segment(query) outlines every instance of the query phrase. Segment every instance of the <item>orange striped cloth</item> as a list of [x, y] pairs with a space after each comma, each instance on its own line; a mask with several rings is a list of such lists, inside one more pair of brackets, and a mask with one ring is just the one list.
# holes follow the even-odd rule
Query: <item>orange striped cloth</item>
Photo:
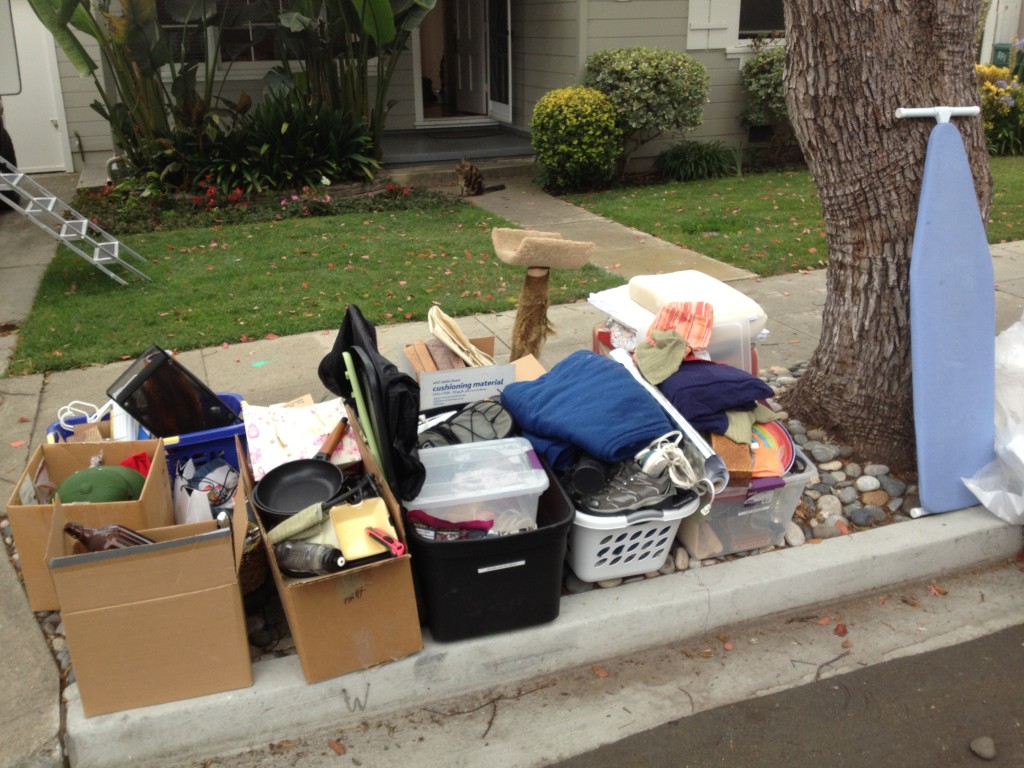
[[674, 331], [685, 340], [692, 351], [707, 350], [711, 337], [713, 322], [713, 305], [708, 302], [669, 302], [661, 308], [646, 333], [646, 343], [656, 346], [656, 342], [652, 335], [653, 331]]

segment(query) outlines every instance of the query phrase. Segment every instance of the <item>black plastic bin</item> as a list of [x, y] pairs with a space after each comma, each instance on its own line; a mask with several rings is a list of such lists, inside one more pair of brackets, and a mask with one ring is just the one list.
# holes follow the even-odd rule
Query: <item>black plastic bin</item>
[[422, 610], [420, 614], [436, 641], [450, 641], [482, 636], [554, 621], [559, 613], [567, 540], [575, 514], [574, 506], [549, 469], [549, 487], [538, 497], [537, 530], [502, 537], [439, 542], [427, 540], [417, 535], [411, 526], [407, 528], [415, 580]]

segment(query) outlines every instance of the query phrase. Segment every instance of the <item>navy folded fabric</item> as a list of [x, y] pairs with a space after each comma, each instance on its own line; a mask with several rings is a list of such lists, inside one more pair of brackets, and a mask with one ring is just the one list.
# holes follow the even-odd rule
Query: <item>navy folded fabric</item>
[[694, 359], [683, 362], [677, 371], [659, 385], [659, 389], [682, 416], [697, 430], [724, 434], [728, 427], [727, 410], [753, 410], [757, 401], [774, 396], [774, 390], [760, 379], [740, 369], [714, 362]]
[[650, 442], [674, 428], [665, 411], [623, 365], [587, 350], [580, 350], [563, 359], [548, 372], [534, 381], [513, 383], [506, 386], [500, 400], [522, 431], [555, 470], [566, 469], [582, 450], [600, 460], [612, 463], [630, 458]]

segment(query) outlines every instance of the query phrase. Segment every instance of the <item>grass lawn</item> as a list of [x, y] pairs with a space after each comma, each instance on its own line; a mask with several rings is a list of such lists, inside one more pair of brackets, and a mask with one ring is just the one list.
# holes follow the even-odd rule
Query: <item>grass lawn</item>
[[[492, 254], [491, 227], [515, 225], [456, 199], [441, 198], [407, 209], [348, 212], [330, 216], [253, 221], [123, 236], [125, 241], [148, 260], [143, 270], [152, 280], [123, 288], [63, 247], [49, 266], [9, 367], [9, 375], [59, 370], [135, 357], [152, 343], [182, 350], [338, 327], [347, 303], [355, 303], [376, 326], [423, 319], [434, 302], [452, 316], [513, 310], [522, 284], [523, 270], [506, 266]], [[767, 277], [827, 265], [827, 247], [818, 196], [808, 171], [786, 171], [694, 182], [657, 184], [565, 198], [603, 216]], [[995, 243], [1024, 238], [1024, 158], [992, 158], [991, 167], [995, 182], [989, 241]], [[592, 292], [621, 284], [622, 278], [589, 265], [578, 271], [551, 273], [552, 304], [584, 300]]]
[[[123, 240], [148, 260], [142, 269], [152, 280], [122, 287], [70, 251], [62, 247], [46, 272], [9, 368], [12, 375], [74, 368], [89, 364], [132, 359], [153, 343], [183, 350], [338, 327], [348, 303], [356, 303], [371, 322], [378, 325], [424, 319], [434, 302], [452, 316], [498, 312], [514, 308], [524, 278], [523, 268], [507, 266], [494, 255], [489, 232], [493, 226], [514, 226], [460, 200], [439, 207], [280, 220], [125, 236]], [[592, 265], [573, 271], [551, 271], [550, 292], [552, 304], [586, 299], [590, 292], [622, 284], [622, 279]]]
[[[827, 247], [820, 201], [809, 171], [786, 171], [692, 182], [662, 184], [572, 196], [565, 198], [597, 214], [763, 276], [785, 274], [809, 268], [823, 268], [827, 263]], [[993, 207], [988, 230], [990, 244], [1024, 238], [1024, 158], [1000, 157], [989, 160], [994, 180]]]

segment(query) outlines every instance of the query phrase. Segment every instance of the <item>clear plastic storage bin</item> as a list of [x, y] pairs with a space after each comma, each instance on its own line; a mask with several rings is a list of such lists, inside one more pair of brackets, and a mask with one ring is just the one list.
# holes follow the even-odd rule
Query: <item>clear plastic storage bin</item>
[[538, 498], [548, 487], [549, 479], [538, 456], [527, 439], [517, 437], [422, 449], [418, 455], [426, 471], [424, 484], [419, 496], [405, 504], [408, 510], [420, 510], [434, 517], [451, 522], [464, 522], [472, 520], [493, 520], [496, 528], [516, 528], [523, 518], [536, 522]]
[[793, 468], [782, 479], [782, 483], [771, 488], [759, 489], [756, 482], [746, 488], [728, 488], [716, 496], [708, 515], [684, 520], [678, 531], [678, 538], [692, 556], [701, 559], [721, 556], [784, 543], [785, 525], [791, 520], [804, 488], [817, 470], [800, 449], [796, 448]]

